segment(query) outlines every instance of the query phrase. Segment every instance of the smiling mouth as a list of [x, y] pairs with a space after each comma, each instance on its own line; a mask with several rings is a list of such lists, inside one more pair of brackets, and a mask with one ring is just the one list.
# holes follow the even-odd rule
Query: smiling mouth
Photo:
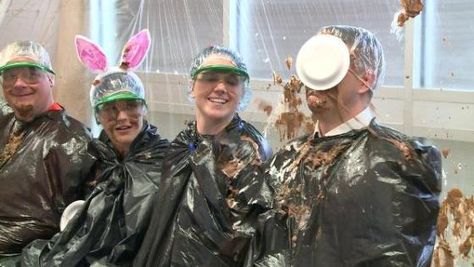
[[125, 131], [132, 128], [132, 126], [120, 125], [122, 126], [117, 126], [116, 125], [115, 130], [120, 131]]
[[220, 98], [208, 98], [209, 101], [213, 103], [220, 104], [225, 104], [229, 101], [228, 100]]
[[12, 96], [20, 98], [22, 97], [25, 97], [33, 95], [33, 93], [28, 93], [26, 94], [17, 94]]

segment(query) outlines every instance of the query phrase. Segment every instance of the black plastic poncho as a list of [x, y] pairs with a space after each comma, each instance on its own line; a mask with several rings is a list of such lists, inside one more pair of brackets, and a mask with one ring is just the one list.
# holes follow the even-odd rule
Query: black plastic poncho
[[276, 193], [277, 206], [280, 211], [288, 215], [293, 249], [292, 266], [429, 266], [435, 240], [435, 226], [439, 209], [438, 199], [441, 188], [441, 159], [438, 150], [415, 139], [411, 139], [391, 129], [379, 126], [373, 120], [369, 127], [361, 130], [354, 130], [344, 134], [320, 138], [308, 136], [297, 139], [289, 143], [277, 153], [269, 163], [267, 174], [272, 179]]
[[155, 127], [145, 123], [144, 129], [132, 143], [129, 152], [124, 159], [120, 159], [107, 136], [102, 132], [99, 140], [95, 140], [92, 145], [98, 158], [98, 184], [92, 193], [86, 200], [83, 207], [68, 224], [64, 231], [56, 235], [50, 240], [37, 240], [24, 249], [22, 256], [22, 266], [87, 266], [94, 264], [129, 266], [142, 241], [149, 219], [153, 200], [158, 191], [162, 165], [162, 160], [169, 146], [168, 141], [160, 137]]
[[180, 133], [172, 143], [165, 165], [160, 195], [154, 210], [150, 227], [133, 266], [242, 266], [251, 260], [254, 249], [258, 249], [253, 239], [260, 216], [272, 203], [273, 195], [266, 183], [259, 177], [244, 180], [231, 178], [243, 171], [250, 165], [258, 165], [269, 157], [270, 153], [267, 143], [260, 133], [252, 126], [236, 116], [220, 135], [214, 136], [202, 136], [197, 133], [195, 122], [189, 124], [187, 128]]
[[5, 116], [7, 114], [12, 112], [12, 109], [8, 106], [6, 102], [2, 101], [4, 100], [0, 98], [0, 116]]
[[[49, 111], [32, 121], [22, 125], [23, 138], [13, 154], [0, 162], [0, 257], [20, 253], [23, 247], [33, 240], [39, 238], [49, 238], [59, 231], [59, 220], [64, 209], [71, 202], [84, 197], [85, 183], [95, 159], [88, 154], [87, 147], [91, 139], [89, 132], [80, 122], [70, 117], [63, 111]], [[11, 129], [20, 122], [16, 122], [11, 109], [7, 106], [2, 106], [0, 116], [0, 153], [3, 153], [10, 136]]]

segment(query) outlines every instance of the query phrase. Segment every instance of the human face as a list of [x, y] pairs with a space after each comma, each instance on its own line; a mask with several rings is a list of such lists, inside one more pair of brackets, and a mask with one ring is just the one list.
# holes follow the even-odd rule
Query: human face
[[46, 112], [53, 103], [53, 99], [52, 90], [54, 83], [53, 77], [49, 74], [35, 67], [20, 67], [6, 70], [2, 73], [2, 82], [3, 92], [6, 100], [13, 110], [18, 120], [27, 122], [31, 121], [40, 114]]
[[97, 117], [105, 132], [118, 152], [123, 156], [127, 154], [132, 143], [141, 131], [144, 123], [144, 116], [147, 115], [143, 100], [121, 100], [119, 101], [102, 104], [97, 107]]
[[207, 72], [203, 72], [198, 75], [193, 83], [192, 97], [195, 99], [196, 107], [196, 114], [197, 120], [203, 120], [207, 122], [213, 122], [217, 123], [230, 122], [235, 114], [243, 94], [244, 86], [244, 78], [232, 72], [224, 73], [226, 72], [209, 71]]
[[313, 90], [305, 85], [307, 103], [308, 107], [312, 112], [314, 116], [318, 119], [322, 117], [330, 117], [334, 114], [339, 115], [336, 117], [342, 118], [344, 122], [346, 118], [353, 115], [353, 109], [357, 107], [358, 109], [358, 103], [361, 93], [367, 90], [360, 90], [365, 86], [358, 77], [352, 70], [349, 70], [343, 80], [336, 86], [327, 90]]

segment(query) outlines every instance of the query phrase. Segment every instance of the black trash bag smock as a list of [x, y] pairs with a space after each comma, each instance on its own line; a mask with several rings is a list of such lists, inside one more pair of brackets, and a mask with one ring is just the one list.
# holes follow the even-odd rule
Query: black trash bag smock
[[439, 195], [441, 188], [441, 161], [440, 154], [436, 148], [423, 144], [421, 140], [411, 139], [389, 128], [378, 126], [373, 119], [369, 127], [359, 130], [353, 130], [344, 134], [319, 138], [305, 136], [294, 140], [279, 151], [269, 163], [266, 175], [271, 175], [276, 195], [277, 207], [282, 212], [288, 214], [293, 250], [293, 266], [429, 266], [435, 240], [435, 226], [439, 208]]
[[252, 257], [252, 243], [259, 214], [267, 210], [273, 200], [273, 195], [268, 186], [260, 177], [244, 180], [231, 179], [241, 172], [245, 172], [250, 165], [259, 165], [269, 157], [271, 153], [265, 139], [254, 127], [235, 116], [229, 125], [218, 136], [202, 136], [197, 133], [195, 122], [190, 123], [186, 129], [181, 132], [171, 144], [171, 148], [164, 165], [164, 170], [160, 195], [152, 215], [152, 222], [133, 266], [243, 266], [248, 254]]
[[[78, 121], [67, 115], [64, 110], [56, 110], [48, 111], [29, 123], [21, 123], [15, 119], [13, 112], [8, 106], [2, 104], [0, 116], [0, 123], [3, 127], [0, 132], [0, 256], [19, 254], [24, 246], [35, 239], [40, 238], [50, 238], [59, 231], [59, 222], [62, 212], [69, 203], [78, 199], [84, 198], [86, 179], [95, 160], [87, 151], [87, 146], [91, 139], [89, 131]], [[7, 143], [11, 142], [11, 135], [15, 128], [21, 135], [21, 140], [12, 151], [8, 151]]]
[[162, 160], [169, 146], [169, 142], [159, 136], [155, 127], [145, 123], [144, 129], [136, 138], [131, 145], [129, 152], [123, 160], [120, 159], [107, 136], [102, 131], [99, 140], [95, 140], [91, 147], [98, 155], [98, 183], [95, 189], [86, 200], [82, 209], [73, 217], [64, 230], [56, 235], [50, 241], [38, 240], [32, 243], [22, 252], [22, 266], [88, 266], [94, 263], [98, 264], [126, 266], [130, 264], [143, 239], [144, 231], [149, 223], [152, 201], [157, 193], [161, 174]]

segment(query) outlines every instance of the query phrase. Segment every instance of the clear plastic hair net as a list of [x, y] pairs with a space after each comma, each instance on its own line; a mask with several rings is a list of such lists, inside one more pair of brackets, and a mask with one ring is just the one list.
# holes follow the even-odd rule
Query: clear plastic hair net
[[21, 57], [25, 57], [30, 59], [34, 62], [37, 67], [44, 69], [44, 70], [54, 74], [49, 54], [48, 53], [43, 46], [38, 43], [31, 41], [20, 41], [9, 44], [1, 51], [0, 58], [0, 67], [7, 67], [11, 61], [17, 61], [16, 59]]
[[95, 79], [90, 91], [90, 99], [91, 105], [95, 108], [99, 105], [104, 103], [122, 100], [128, 100], [139, 99], [145, 101], [145, 92], [143, 84], [140, 78], [135, 73], [118, 69], [117, 69], [98, 75]]
[[362, 76], [367, 73], [373, 73], [375, 76], [374, 84], [372, 85], [372, 89], [375, 90], [383, 83], [385, 71], [385, 64], [384, 55], [381, 43], [377, 39], [374, 34], [362, 28], [344, 25], [332, 25], [321, 28], [320, 33], [325, 34], [330, 34], [341, 38], [348, 47], [351, 57], [351, 65], [353, 69], [358, 75]]
[[[249, 103], [252, 96], [252, 92], [250, 87], [248, 86], [249, 82], [249, 77], [246, 65], [243, 60], [241, 56], [236, 52], [229, 49], [229, 48], [217, 46], [211, 46], [202, 50], [193, 60], [190, 70], [190, 75], [191, 79], [194, 79], [196, 74], [203, 67], [203, 63], [205, 63], [206, 59], [212, 56], [218, 55], [230, 60], [235, 66], [235, 71], [240, 74], [246, 78], [245, 82], [244, 91], [239, 104], [237, 111], [242, 111], [246, 108]], [[191, 90], [191, 88], [188, 89]]]

